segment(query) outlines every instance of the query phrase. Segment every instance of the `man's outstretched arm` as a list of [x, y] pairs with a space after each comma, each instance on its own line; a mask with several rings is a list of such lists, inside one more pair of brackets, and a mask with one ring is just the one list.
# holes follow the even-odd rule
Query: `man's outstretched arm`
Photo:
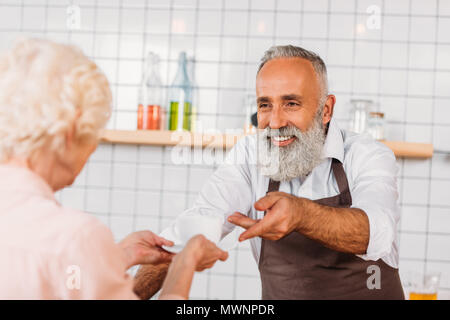
[[154, 265], [149, 264], [140, 266], [136, 274], [135, 279], [134, 292], [140, 299], [144, 300], [148, 300], [158, 292], [161, 288], [167, 273], [170, 263], [162, 263], [164, 264]]
[[278, 240], [290, 233], [296, 231], [334, 250], [344, 252], [359, 254], [365, 254], [369, 241], [369, 221], [364, 211], [356, 208], [336, 208], [318, 204], [308, 199], [298, 197], [282, 192], [272, 192], [255, 202], [255, 209], [268, 212], [262, 220], [253, 220], [237, 212], [229, 217], [229, 221], [247, 229], [240, 237], [241, 241], [257, 236], [270, 240]]
[[185, 247], [180, 253], [176, 255], [169, 267], [169, 263], [155, 265], [142, 265], [136, 274], [134, 291], [137, 296], [144, 300], [148, 300], [157, 292], [162, 288], [160, 299], [188, 299], [191, 286], [195, 271], [200, 271], [212, 267], [217, 260], [225, 261], [228, 257], [228, 253], [220, 249], [212, 242], [208, 240], [202, 235], [197, 235], [189, 240]]

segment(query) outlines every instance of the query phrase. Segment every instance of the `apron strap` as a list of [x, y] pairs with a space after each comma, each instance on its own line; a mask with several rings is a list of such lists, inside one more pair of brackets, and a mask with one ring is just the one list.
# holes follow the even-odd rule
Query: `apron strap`
[[[337, 183], [340, 194], [341, 200], [342, 198], [343, 203], [351, 205], [352, 201], [351, 195], [349, 189], [348, 180], [343, 167], [342, 163], [337, 159], [333, 157], [331, 167]], [[268, 189], [266, 194], [270, 192], [278, 191], [280, 186], [280, 181], [275, 181], [271, 179], [269, 181]]]
[[270, 192], [278, 191], [279, 190], [280, 182], [281, 181], [275, 181], [271, 179], [270, 178], [269, 183], [268, 189], [266, 193], [266, 194]]
[[344, 202], [343, 203], [352, 205], [352, 200], [349, 188], [347, 176], [346, 176], [342, 163], [338, 160], [334, 158], [333, 157], [331, 166], [337, 183], [340, 194], [340, 196]]

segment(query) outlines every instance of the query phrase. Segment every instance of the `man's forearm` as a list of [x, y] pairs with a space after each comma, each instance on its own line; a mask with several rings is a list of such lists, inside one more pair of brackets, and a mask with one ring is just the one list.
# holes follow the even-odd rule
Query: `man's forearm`
[[167, 274], [169, 263], [164, 264], [156, 265], [141, 265], [135, 277], [135, 281], [134, 290], [135, 294], [139, 296], [140, 299], [145, 300], [149, 299], [161, 289], [162, 285]]
[[344, 252], [356, 254], [364, 254], [368, 247], [370, 231], [368, 218], [366, 214], [363, 210], [355, 208], [336, 208], [318, 204], [308, 199], [304, 199], [303, 207], [300, 210], [301, 217], [297, 231], [310, 238], [317, 241], [334, 250]]

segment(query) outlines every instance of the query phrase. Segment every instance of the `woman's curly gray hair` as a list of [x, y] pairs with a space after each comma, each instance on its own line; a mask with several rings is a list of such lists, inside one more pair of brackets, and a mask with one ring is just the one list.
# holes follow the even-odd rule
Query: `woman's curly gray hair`
[[90, 60], [78, 49], [72, 46], [39, 39], [24, 39], [17, 42], [13, 48], [5, 53], [0, 58], [0, 162], [16, 156], [28, 158], [33, 152], [45, 147], [57, 152], [61, 152], [65, 149], [66, 133], [74, 127], [75, 138], [81, 141], [98, 138], [99, 133], [109, 119], [111, 108], [111, 93], [107, 79], [94, 62]]

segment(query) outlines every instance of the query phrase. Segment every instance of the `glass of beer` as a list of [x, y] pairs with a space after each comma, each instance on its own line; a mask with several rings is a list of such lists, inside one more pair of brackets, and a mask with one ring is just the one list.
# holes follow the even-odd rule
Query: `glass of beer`
[[437, 272], [419, 273], [416, 272], [411, 274], [410, 285], [411, 285], [409, 295], [409, 300], [437, 300], [437, 292], [439, 287], [440, 273]]

